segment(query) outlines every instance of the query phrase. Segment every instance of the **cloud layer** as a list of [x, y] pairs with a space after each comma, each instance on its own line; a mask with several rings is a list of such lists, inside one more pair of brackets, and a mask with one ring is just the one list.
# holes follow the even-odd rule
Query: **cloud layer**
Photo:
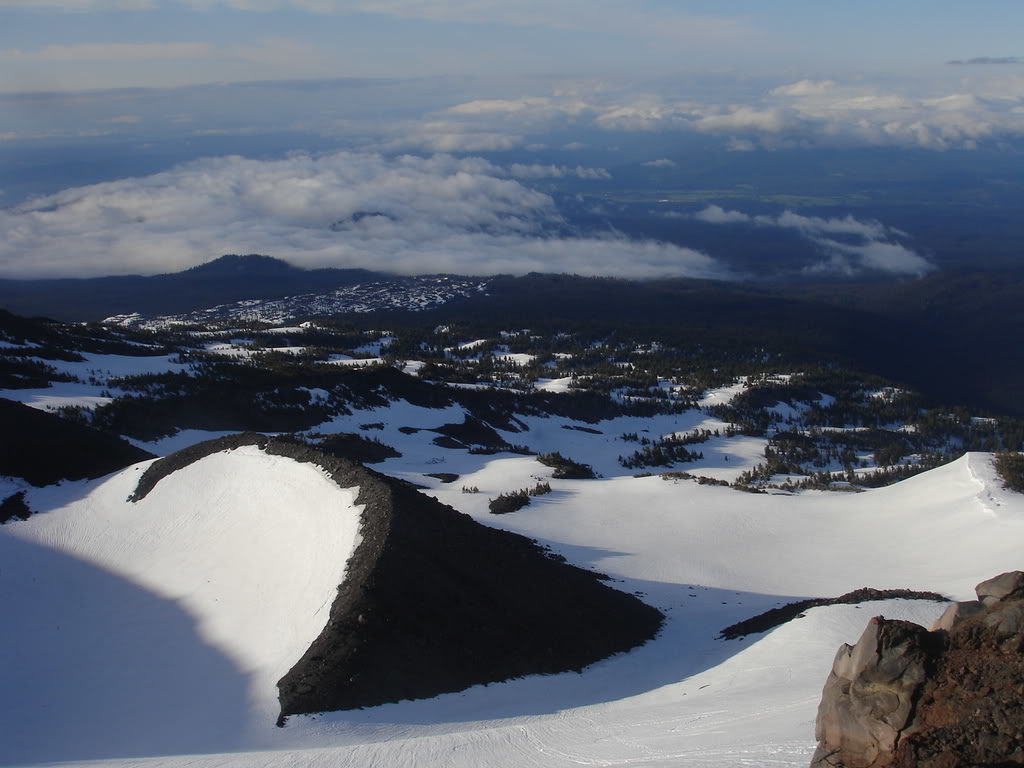
[[[649, 90], [601, 79], [528, 80], [508, 83], [454, 78], [313, 80], [287, 84], [270, 82], [181, 88], [173, 90], [95, 91], [65, 94], [0, 94], [0, 132], [15, 140], [115, 132], [113, 118], [136, 114], [149, 132], [168, 131], [185, 114], [189, 132], [295, 131], [330, 137], [347, 148], [378, 152], [478, 153], [616, 146], [616, 133], [710, 136], [732, 151], [865, 146], [923, 148], [934, 150], [970, 149], [1024, 139], [1024, 76], [1007, 67], [975, 77], [972, 72], [942, 86], [819, 79], [776, 83], [706, 75], [680, 84], [661, 80], [648, 83]], [[50, 46], [36, 50], [0, 49], [0, 71], [11, 77], [52, 64], [83, 71], [93, 64], [128, 72], [146, 66], [150, 59], [162, 59], [204, 72], [216, 62], [250, 72], [271, 60], [278, 76], [317, 68], [327, 53], [294, 40], [272, 39], [252, 45], [220, 47], [189, 43]], [[650, 165], [669, 169], [679, 157], [652, 156]], [[508, 99], [475, 95], [521, 93]], [[35, 102], [43, 95], [51, 99], [45, 109]], [[665, 141], [654, 152], [670, 151]]]
[[825, 259], [805, 268], [805, 273], [852, 275], [866, 271], [881, 272], [896, 275], [922, 276], [936, 268], [928, 261], [897, 240], [909, 238], [906, 233], [876, 221], [860, 221], [849, 215], [843, 218], [807, 217], [788, 210], [777, 216], [753, 215], [712, 205], [693, 215], [697, 220], [716, 225], [747, 225], [792, 230], [816, 246], [826, 255]]
[[974, 148], [982, 142], [1024, 137], [1024, 76], [963, 85], [964, 90], [938, 90], [924, 96], [857, 82], [842, 83], [831, 80], [802, 80], [781, 85], [732, 103], [674, 99], [659, 93], [634, 94], [596, 88], [511, 100], [479, 100], [456, 105], [435, 118], [434, 125], [447, 124], [451, 133], [489, 130], [519, 144], [522, 136], [570, 127], [593, 127], [612, 132], [688, 132], [723, 137], [731, 150], [776, 149], [815, 146], [891, 146], [935, 149]]
[[229, 252], [259, 252], [277, 256], [301, 267], [362, 267], [405, 274], [448, 272], [466, 274], [522, 273], [536, 271], [640, 277], [665, 276], [725, 277], [728, 272], [706, 254], [668, 244], [611, 237], [569, 237], [552, 199], [513, 179], [571, 175], [583, 178], [604, 178], [607, 170], [524, 165], [501, 168], [481, 159], [444, 156], [387, 158], [378, 154], [341, 152], [318, 157], [300, 154], [273, 162], [231, 156], [194, 161], [164, 173], [74, 188], [0, 212], [0, 275], [7, 277], [45, 277], [159, 273], [190, 267]]
[[1004, 56], [1000, 57], [979, 57], [963, 60], [952, 60], [946, 63], [952, 65], [1011, 65], [1024, 64], [1024, 57], [1020, 56]]

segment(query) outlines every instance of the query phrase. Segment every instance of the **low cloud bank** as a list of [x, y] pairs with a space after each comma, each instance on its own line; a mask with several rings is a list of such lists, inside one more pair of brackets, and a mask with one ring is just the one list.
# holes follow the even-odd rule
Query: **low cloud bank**
[[697, 220], [716, 225], [749, 225], [794, 230], [825, 254], [826, 259], [804, 268], [806, 273], [853, 275], [867, 270], [898, 275], [921, 276], [936, 269], [929, 261], [897, 240], [910, 238], [906, 233], [876, 221], [861, 221], [849, 215], [843, 218], [810, 217], [787, 211], [777, 216], [759, 215], [755, 216], [711, 205], [693, 216]]
[[73, 188], [0, 212], [0, 276], [24, 278], [162, 273], [192, 267], [224, 253], [259, 252], [274, 255], [302, 267], [361, 267], [404, 274], [447, 272], [478, 275], [540, 271], [643, 278], [660, 276], [729, 277], [728, 270], [704, 253], [670, 244], [613, 237], [572, 237], [564, 234], [566, 227], [551, 197], [522, 185], [516, 178], [560, 177], [608, 178], [607, 170], [575, 167], [525, 165], [503, 168], [478, 158], [456, 158], [448, 155], [387, 157], [378, 154], [341, 152], [318, 157], [302, 154], [271, 162], [232, 156], [197, 160], [159, 174]]
[[1020, 56], [1013, 56], [991, 57], [979, 57], [963, 60], [952, 60], [947, 62], [947, 64], [954, 65], [1007, 65], [1024, 64], [1024, 57]]
[[[611, 132], [687, 132], [723, 137], [728, 148], [738, 151], [810, 147], [882, 146], [936, 149], [973, 149], [984, 143], [1024, 137], [1024, 79], [1004, 78], [984, 82], [955, 84], [957, 89], [924, 93], [861, 82], [839, 82], [832, 80], [803, 80], [784, 84], [731, 103], [673, 99], [667, 94], [615, 92], [598, 86], [519, 100], [478, 100], [459, 104], [436, 116], [434, 128], [444, 125], [450, 135], [470, 136], [489, 130], [491, 139], [500, 134], [511, 144], [542, 131], [587, 126]], [[974, 64], [1019, 63], [1015, 57], [950, 63]], [[647, 165], [668, 167], [666, 161], [654, 160]]]
[[[712, 137], [731, 151], [858, 147], [893, 147], [937, 150], [997, 148], [1024, 138], [1024, 76], [1013, 65], [1015, 58], [965, 60], [964, 65], [1002, 62], [1004, 66], [947, 67], [947, 81], [852, 80], [810, 79], [785, 82], [704, 76], [687, 82], [657, 81], [643, 85], [598, 79], [526, 81], [514, 88], [518, 98], [495, 98], [510, 89], [508, 84], [437, 78], [380, 81], [352, 79], [241, 83], [168, 89], [139, 89], [57, 94], [0, 94], [0, 109], [6, 120], [0, 140], [94, 137], [117, 134], [163, 135], [167, 132], [203, 135], [293, 131], [328, 137], [351, 151], [479, 154], [523, 149], [550, 153], [543, 160], [553, 162], [553, 150], [604, 149], [619, 142], [618, 134], [635, 132]], [[668, 169], [681, 158], [652, 156], [646, 159], [650, 167]], [[244, 51], [246, 57], [277, 61], [262, 48]], [[137, 53], [135, 47], [113, 49], [125, 59]], [[666, 152], [669, 143], [652, 141], [652, 152]], [[0, 58], [18, 62], [21, 55], [6, 51]], [[332, 104], [344, 103], [344, 117]], [[288, 61], [297, 56], [285, 45]]]

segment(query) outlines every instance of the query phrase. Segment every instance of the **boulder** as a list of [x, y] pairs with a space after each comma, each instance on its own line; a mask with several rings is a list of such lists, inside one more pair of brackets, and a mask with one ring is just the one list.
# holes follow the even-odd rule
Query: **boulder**
[[928, 632], [918, 625], [906, 621], [887, 620], [880, 616], [872, 619], [855, 646], [844, 645], [839, 649], [824, 688], [816, 723], [816, 736], [820, 745], [811, 765], [872, 768], [893, 751], [899, 734], [906, 725], [912, 712], [915, 695], [926, 678], [926, 671], [929, 663]]
[[982, 582], [976, 586], [975, 590], [979, 600], [987, 606], [1010, 597], [1024, 597], [1024, 571], [1011, 571]]
[[992, 640], [1001, 644], [1007, 641], [1024, 636], [1024, 601], [1013, 601], [994, 604], [984, 617], [983, 624], [990, 632]]
[[931, 631], [949, 631], [959, 622], [966, 618], [975, 614], [982, 610], [984, 606], [980, 601], [964, 601], [950, 604], [944, 613], [935, 621], [931, 627]]
[[1024, 708], [1020, 704], [1024, 691], [1024, 574], [1012, 571], [977, 585], [979, 600], [952, 604], [929, 632], [912, 623], [873, 618], [855, 646], [841, 646], [825, 685], [816, 723], [818, 746], [811, 763], [812, 768], [1002, 768], [1024, 764]]

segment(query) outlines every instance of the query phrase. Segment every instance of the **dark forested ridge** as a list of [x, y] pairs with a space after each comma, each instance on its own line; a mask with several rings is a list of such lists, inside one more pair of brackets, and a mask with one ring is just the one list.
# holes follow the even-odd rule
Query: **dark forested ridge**
[[[451, 323], [471, 323], [481, 334], [497, 334], [503, 329], [528, 327], [541, 334], [625, 335], [659, 341], [703, 359], [750, 359], [757, 356], [792, 365], [831, 364], [876, 373], [906, 385], [947, 404], [962, 404], [1016, 416], [1024, 414], [1024, 358], [1006, 343], [1024, 332], [1024, 268], [941, 272], [920, 279], [792, 285], [677, 279], [641, 281], [546, 274], [488, 278], [485, 292], [453, 299], [428, 311], [414, 312], [384, 308], [347, 317], [363, 327], [416, 329]], [[148, 277], [115, 277], [84, 280], [0, 281], [0, 309], [73, 321], [96, 320], [119, 313], [137, 312], [152, 317], [242, 300], [322, 292], [375, 280], [401, 285], [403, 279], [360, 270], [302, 270], [264, 256], [227, 256], [181, 273]]]
[[85, 425], [71, 422], [52, 414], [5, 399], [0, 398], [0, 428], [5, 437], [0, 443], [0, 475], [22, 478], [34, 485], [40, 486], [66, 479], [79, 479], [100, 477], [134, 463], [153, 458], [152, 454], [116, 437]]
[[25, 280], [0, 279], [0, 307], [21, 315], [41, 315], [67, 321], [98, 321], [114, 315], [137, 312], [148, 314], [176, 314], [225, 303], [257, 298], [270, 299], [299, 294], [324, 291], [337, 287], [375, 279], [381, 275], [362, 269], [334, 269], [302, 270], [270, 257], [255, 255], [227, 255], [216, 260], [181, 272], [151, 276], [121, 276], [79, 279]]
[[528, 327], [541, 334], [584, 332], [602, 335], [620, 334], [657, 340], [708, 359], [750, 358], [752, 351], [792, 365], [833, 364], [878, 374], [904, 384], [946, 404], [962, 404], [1017, 416], [1024, 415], [1024, 359], [1007, 341], [1024, 333], [1024, 269], [940, 273], [921, 279], [881, 282], [791, 286], [688, 280], [627, 281], [615, 279], [533, 274], [518, 278], [500, 277], [491, 281], [486, 292], [416, 318], [391, 313], [374, 319], [382, 327], [462, 321], [496, 332], [503, 328]]

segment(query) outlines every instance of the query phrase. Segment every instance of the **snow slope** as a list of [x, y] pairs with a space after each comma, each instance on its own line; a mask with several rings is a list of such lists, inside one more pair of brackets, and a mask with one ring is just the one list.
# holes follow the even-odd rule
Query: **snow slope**
[[[617, 477], [602, 481], [551, 481], [554, 493], [537, 498], [524, 511], [499, 519], [502, 526], [543, 540], [568, 556], [576, 547], [590, 550], [585, 565], [631, 578], [795, 597], [838, 595], [861, 586], [901, 587], [939, 591], [958, 599], [970, 599], [975, 581], [1022, 566], [1019, 548], [1024, 539], [1024, 497], [1001, 490], [987, 454], [968, 454], [957, 461], [894, 485], [861, 493], [809, 491], [798, 494], [748, 494], [730, 489], [651, 477]], [[529, 458], [501, 459], [459, 479], [459, 483], [478, 487], [482, 493], [467, 495], [450, 486], [439, 486], [433, 494], [486, 522], [496, 524], [485, 503], [518, 470], [520, 486], [533, 476], [551, 472]]]
[[4, 713], [0, 721], [0, 760], [15, 762], [232, 748], [245, 742], [250, 729], [272, 726], [278, 712], [276, 683], [322, 631], [348, 558], [358, 542], [359, 510], [354, 504], [356, 489], [341, 489], [320, 470], [247, 447], [210, 456], [163, 479], [145, 499], [133, 505], [126, 500], [146, 464], [138, 465], [101, 481], [34, 490], [30, 502], [34, 509], [52, 509], [24, 523], [7, 525], [0, 532], [0, 597], [8, 627], [0, 640], [0, 690], [5, 691]]
[[[597, 663], [580, 674], [530, 677], [425, 700], [293, 719], [281, 730], [263, 717], [261, 684], [273, 676], [252, 671], [252, 661], [274, 655], [261, 649], [243, 650], [205, 626], [207, 609], [190, 608], [191, 594], [172, 594], [198, 620], [198, 633], [235, 667], [230, 674], [210, 675], [197, 703], [208, 708], [203, 718], [180, 710], [182, 700], [154, 701], [147, 682], [142, 712], [113, 707], [102, 678], [69, 685], [76, 702], [49, 713], [41, 697], [34, 697], [34, 718], [14, 713], [17, 726], [70, 746], [24, 746], [21, 754], [38, 760], [111, 756], [103, 765], [218, 766], [581, 766], [806, 766], [813, 748], [813, 722], [822, 686], [839, 643], [855, 641], [873, 614], [930, 623], [945, 607], [941, 603], [898, 601], [818, 608], [768, 633], [728, 642], [716, 639], [721, 628], [793, 598], [835, 595], [856, 587], [933, 589], [957, 599], [970, 597], [974, 583], [1005, 570], [1020, 568], [1024, 526], [1024, 497], [1000, 489], [988, 455], [975, 454], [893, 486], [859, 494], [808, 492], [796, 496], [751, 494], [692, 482], [623, 476], [587, 481], [551, 480], [553, 491], [519, 512], [498, 517], [486, 513], [487, 498], [551, 472], [530, 457], [484, 457], [436, 449], [423, 433], [405, 436], [404, 456], [385, 465], [424, 482], [431, 455], [443, 454], [465, 474], [452, 486], [434, 481], [432, 494], [485, 522], [534, 536], [576, 564], [600, 569], [668, 615], [660, 637], [640, 649]], [[135, 467], [102, 483], [32, 491], [29, 501], [39, 508], [48, 498], [55, 511], [0, 530], [5, 562], [2, 596], [29, 622], [56, 615], [47, 600], [69, 610], [43, 559], [27, 560], [34, 573], [15, 567], [17, 589], [9, 583], [6, 550], [30, 545], [62, 563], [69, 552], [116, 570], [110, 563], [131, 561], [120, 569], [125, 589], [172, 580], [159, 565], [155, 579], [141, 553], [165, 549], [150, 540], [130, 544], [119, 532], [148, 504], [169, 508], [187, 489], [161, 485], [135, 509], [121, 504], [139, 471]], [[96, 720], [121, 740], [140, 729], [128, 750], [89, 751], [70, 739], [69, 715], [98, 696]], [[32, 643], [60, 643], [41, 629], [31, 643], [12, 641], [3, 651], [4, 675], [16, 653], [28, 670], [23, 681], [45, 676], [50, 657]], [[257, 453], [204, 459], [256, 463], [260, 475], [298, 470], [267, 465], [270, 458]], [[405, 424], [435, 426], [449, 419], [405, 406]], [[608, 436], [564, 431], [552, 420], [550, 439], [603, 441]], [[179, 635], [198, 660], [202, 647], [182, 629]], [[164, 727], [184, 717], [195, 730]], [[481, 494], [461, 493], [461, 484], [479, 486]], [[194, 674], [184, 662], [171, 677]], [[198, 571], [198, 554], [182, 554]], [[201, 481], [187, 493], [208, 493]], [[539, 439], [534, 429], [516, 437]], [[229, 492], [213, 492], [223, 504]]]

